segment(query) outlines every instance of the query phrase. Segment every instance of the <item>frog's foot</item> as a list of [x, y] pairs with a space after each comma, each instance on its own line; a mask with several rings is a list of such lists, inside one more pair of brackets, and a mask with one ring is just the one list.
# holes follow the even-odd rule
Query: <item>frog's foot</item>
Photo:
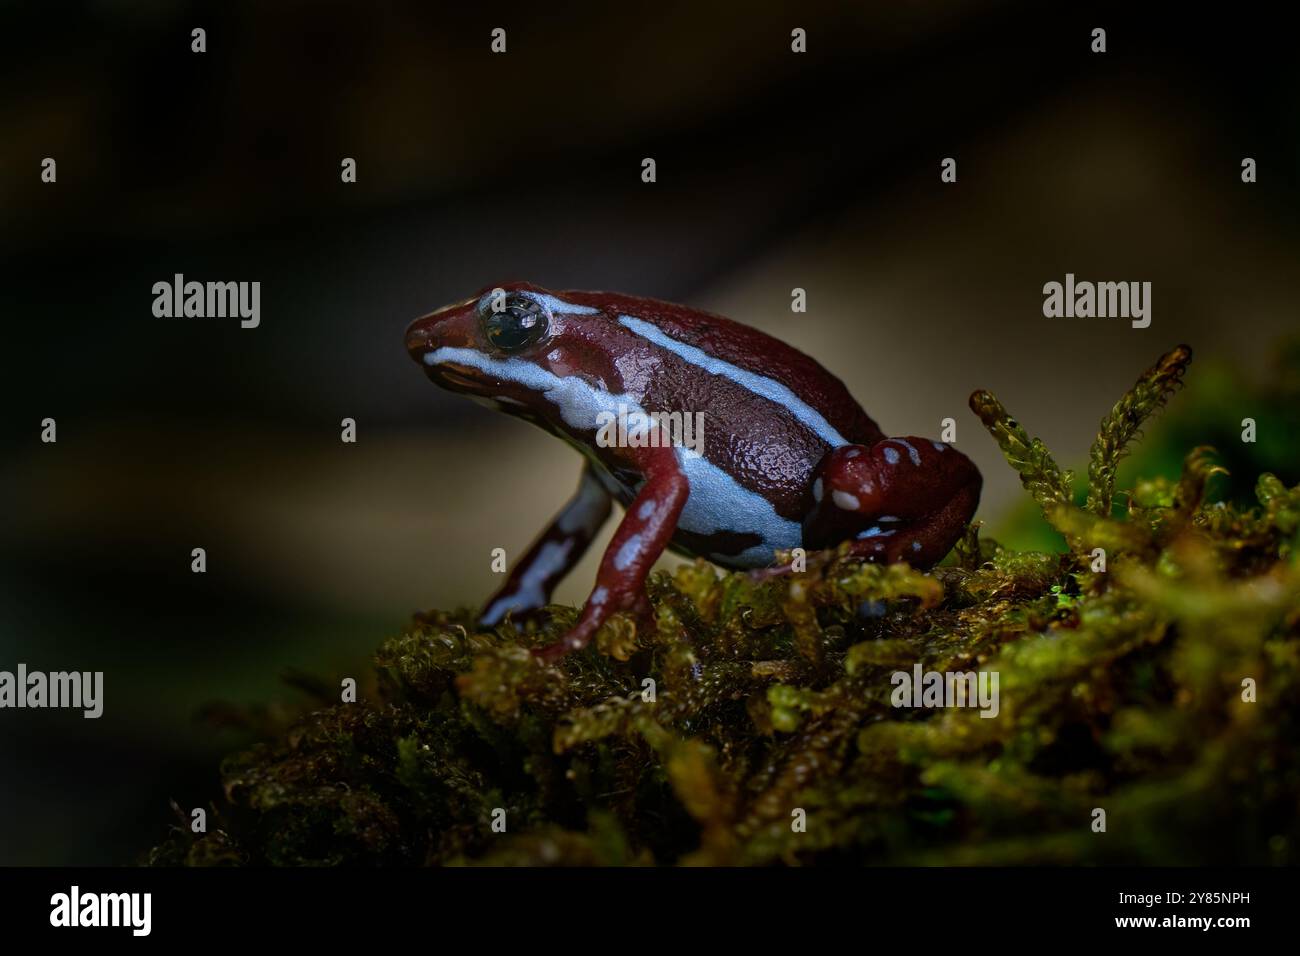
[[761, 568], [748, 571], [747, 575], [751, 581], [760, 583], [780, 577], [783, 577], [795, 572], [793, 563], [787, 563], [767, 568]]
[[[552, 662], [586, 646], [591, 641], [602, 626], [620, 610], [632, 614], [638, 634], [653, 627], [655, 620], [651, 605], [644, 589], [629, 599], [615, 599], [607, 595], [600, 595], [601, 588], [597, 587], [576, 624], [561, 640], [541, 648], [535, 648], [533, 653], [548, 663]], [[601, 605], [593, 609], [592, 601], [601, 600]]]
[[823, 550], [816, 550], [807, 553], [802, 562], [790, 561], [770, 567], [754, 569], [747, 572], [749, 580], [760, 583], [817, 568], [821, 565], [830, 563], [839, 556], [835, 548]]
[[948, 553], [969, 524], [978, 503], [982, 479], [972, 462], [950, 445], [917, 437], [887, 438], [871, 446], [849, 445], [831, 450], [821, 462], [814, 488], [815, 507], [804, 524], [804, 542], [811, 548], [833, 547], [839, 541], [852, 540], [851, 553], [869, 560], [888, 562], [905, 561], [917, 567], [930, 567]]

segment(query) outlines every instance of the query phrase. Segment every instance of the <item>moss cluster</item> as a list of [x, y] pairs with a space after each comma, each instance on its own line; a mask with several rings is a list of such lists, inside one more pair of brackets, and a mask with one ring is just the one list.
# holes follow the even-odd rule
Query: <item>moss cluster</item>
[[[860, 563], [838, 554], [812, 555], [805, 573], [762, 580], [699, 563], [654, 575], [649, 588], [658, 626], [649, 634], [618, 617], [587, 650], [548, 666], [529, 652], [561, 636], [576, 614], [563, 606], [524, 631], [477, 632], [468, 613], [426, 614], [376, 652], [377, 678], [359, 702], [335, 704], [307, 715], [276, 739], [226, 760], [225, 798], [207, 835], [180, 826], [149, 858], [155, 864], [428, 864], [1109, 863], [1299, 863], [1300, 568], [1297, 564], [1300, 493], [1267, 473], [1258, 480], [1253, 507], [1208, 502], [1207, 492], [1220, 468], [1206, 447], [1187, 453], [1179, 478], [1145, 478], [1116, 493], [1116, 466], [1145, 421], [1177, 388], [1191, 352], [1182, 347], [1161, 358], [1104, 419], [1091, 455], [1085, 501], [1049, 452], [984, 391], [970, 402], [1068, 549], [1065, 553], [1012, 552], [970, 530], [947, 564], [930, 572]], [[987, 671], [999, 674], [1000, 713], [987, 719], [974, 708], [917, 709], [892, 706], [893, 674], [919, 662], [926, 671]]]

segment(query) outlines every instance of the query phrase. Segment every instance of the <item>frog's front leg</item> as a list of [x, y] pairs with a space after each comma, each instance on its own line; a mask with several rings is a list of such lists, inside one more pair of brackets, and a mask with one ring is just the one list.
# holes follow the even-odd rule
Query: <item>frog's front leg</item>
[[814, 506], [804, 524], [803, 539], [807, 548], [829, 548], [852, 538], [852, 553], [872, 560], [891, 562], [906, 561], [916, 567], [929, 567], [947, 555], [971, 521], [978, 503], [982, 479], [973, 463], [949, 444], [910, 436], [885, 439], [870, 446], [846, 445], [829, 451], [819, 466], [813, 490]]
[[501, 622], [508, 613], [520, 617], [536, 611], [548, 603], [556, 585], [579, 561], [611, 511], [611, 499], [588, 464], [582, 472], [578, 489], [512, 570], [506, 581], [487, 603], [478, 620], [479, 627], [491, 628]]
[[629, 449], [637, 469], [645, 478], [644, 485], [630, 504], [603, 557], [594, 587], [575, 626], [561, 641], [535, 651], [543, 659], [552, 660], [586, 646], [602, 625], [616, 612], [630, 610], [645, 614], [649, 612], [649, 603], [645, 591], [645, 580], [653, 564], [666, 548], [675, 532], [678, 519], [689, 495], [689, 483], [671, 447]]

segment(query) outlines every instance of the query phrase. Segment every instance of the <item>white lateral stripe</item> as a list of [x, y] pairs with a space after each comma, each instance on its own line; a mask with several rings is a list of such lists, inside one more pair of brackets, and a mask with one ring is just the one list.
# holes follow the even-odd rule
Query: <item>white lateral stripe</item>
[[849, 444], [824, 417], [801, 399], [788, 387], [773, 379], [751, 372], [712, 356], [698, 348], [671, 338], [652, 323], [631, 316], [621, 315], [618, 322], [638, 335], [676, 354], [689, 363], [714, 374], [720, 375], [754, 393], [786, 408], [804, 425], [833, 447]]

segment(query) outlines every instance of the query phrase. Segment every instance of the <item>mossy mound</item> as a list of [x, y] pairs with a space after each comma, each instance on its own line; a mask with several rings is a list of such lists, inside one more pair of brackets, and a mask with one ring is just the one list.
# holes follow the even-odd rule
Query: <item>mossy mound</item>
[[[1069, 550], [1060, 554], [1010, 551], [970, 531], [947, 565], [927, 573], [815, 554], [802, 574], [759, 580], [696, 563], [650, 581], [658, 627], [647, 635], [618, 617], [588, 650], [547, 666], [529, 651], [555, 641], [574, 620], [575, 610], [556, 606], [541, 626], [477, 634], [468, 613], [427, 614], [377, 651], [378, 678], [359, 701], [312, 712], [277, 739], [228, 759], [223, 767], [225, 798], [207, 835], [179, 828], [149, 856], [153, 864], [391, 864], [1144, 863], [1295, 863], [1300, 861], [1298, 718], [1300, 711], [1300, 491], [1264, 474], [1253, 507], [1207, 502], [1207, 488], [1220, 470], [1205, 447], [1187, 453], [1179, 479], [1149, 478], [1116, 495], [1116, 464], [1143, 423], [1178, 385], [1191, 353], [1182, 347], [1162, 358], [1107, 415], [1092, 451], [1086, 500], [1076, 504], [1069, 474], [986, 392], [971, 397], [973, 406]], [[981, 717], [977, 708], [895, 708], [893, 675], [920, 663], [925, 671], [998, 673], [998, 716]]]

